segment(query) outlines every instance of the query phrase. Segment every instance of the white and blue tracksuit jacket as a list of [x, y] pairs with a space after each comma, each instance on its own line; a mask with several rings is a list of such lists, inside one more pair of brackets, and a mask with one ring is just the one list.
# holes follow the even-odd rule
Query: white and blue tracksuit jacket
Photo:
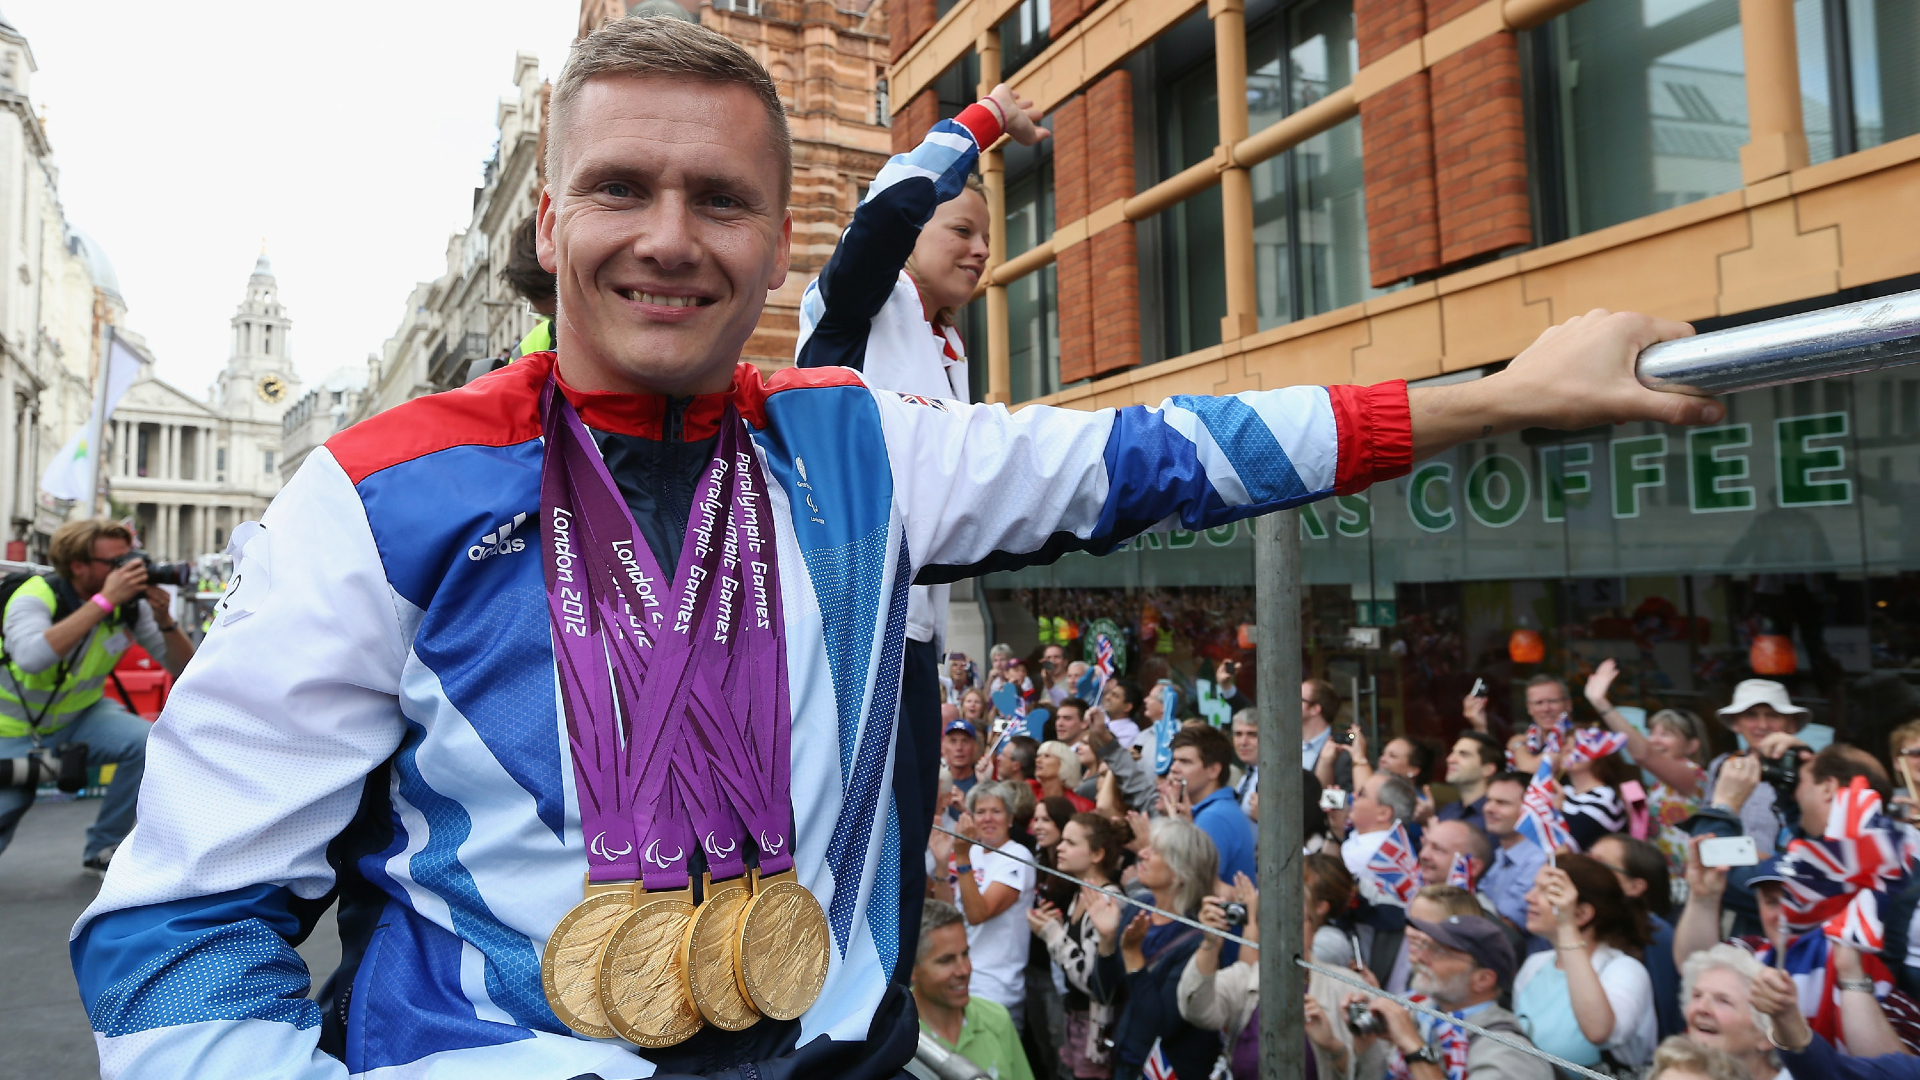
[[[798, 368], [843, 367], [862, 372], [863, 381], [875, 388], [963, 402], [971, 401], [968, 364], [963, 342], [952, 328], [937, 328], [930, 322], [917, 286], [904, 269], [922, 231], [939, 204], [960, 196], [981, 150], [998, 139], [1001, 130], [994, 112], [975, 103], [953, 120], [940, 121], [912, 153], [894, 156], [878, 173], [822, 273], [807, 286], [801, 303], [795, 361]], [[949, 586], [915, 586], [910, 590], [907, 635], [914, 641], [942, 641], [945, 637]]]
[[[71, 955], [107, 1077], [328, 1078], [355, 1076], [522, 1080], [686, 1074], [751, 1077], [891, 1075], [914, 1052], [915, 1014], [891, 976], [901, 955], [901, 859], [919, 859], [923, 836], [901, 836], [899, 807], [920, 797], [893, 754], [907, 586], [1051, 560], [1070, 550], [1101, 552], [1154, 526], [1199, 529], [1364, 486], [1407, 470], [1412, 440], [1405, 387], [1304, 387], [1094, 412], [945, 403], [869, 389], [847, 369], [786, 370], [767, 381], [743, 364], [731, 391], [772, 480], [788, 648], [797, 875], [827, 911], [834, 951], [824, 991], [804, 1017], [650, 1052], [574, 1036], [546, 1006], [537, 965], [547, 935], [580, 895], [585, 855], [555, 680], [539, 553], [540, 393], [552, 354], [535, 354], [455, 391], [413, 401], [344, 432], [313, 453], [245, 542], [224, 609], [151, 734], [138, 826], [118, 852], [98, 897], [73, 929]], [[294, 948], [337, 893], [347, 961], [326, 1009], [309, 998], [310, 976]], [[658, 438], [663, 398], [569, 392], [590, 428]], [[723, 402], [714, 394], [683, 410], [686, 425], [714, 430]]]

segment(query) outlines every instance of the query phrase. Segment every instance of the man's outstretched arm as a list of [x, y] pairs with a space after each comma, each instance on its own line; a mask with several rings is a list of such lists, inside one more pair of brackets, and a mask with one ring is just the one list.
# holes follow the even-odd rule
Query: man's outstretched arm
[[927, 584], [1050, 562], [1070, 551], [1105, 554], [1140, 532], [1172, 528], [1199, 530], [1353, 491], [1406, 474], [1414, 462], [1466, 441], [1532, 426], [1572, 430], [1610, 422], [1710, 423], [1725, 413], [1716, 401], [1645, 389], [1634, 378], [1634, 360], [1645, 345], [1692, 332], [1686, 325], [1633, 314], [1595, 311], [1549, 330], [1500, 373], [1468, 383], [1412, 390], [1399, 381], [1371, 386], [1298, 386], [1219, 397], [1178, 394], [1157, 406], [1085, 411], [1033, 406], [1010, 413], [1002, 406], [928, 406], [876, 391], [917, 581]]
[[1466, 441], [1529, 427], [1574, 430], [1606, 423], [1645, 420], [1683, 426], [1718, 422], [1725, 408], [1711, 399], [1646, 389], [1634, 378], [1634, 362], [1640, 351], [1653, 343], [1693, 334], [1689, 325], [1637, 314], [1598, 309], [1549, 329], [1500, 373], [1472, 382], [1409, 390], [1414, 460], [1424, 459]]

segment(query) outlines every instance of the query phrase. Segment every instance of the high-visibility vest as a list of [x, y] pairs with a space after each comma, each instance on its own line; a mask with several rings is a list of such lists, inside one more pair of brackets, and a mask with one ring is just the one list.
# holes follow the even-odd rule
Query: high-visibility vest
[[552, 318], [546, 317], [541, 319], [518, 344], [514, 350], [513, 359], [539, 352], [553, 351], [555, 347], [555, 338]]
[[[39, 718], [37, 729], [42, 734], [58, 730], [79, 714], [102, 699], [104, 684], [116, 663], [132, 644], [132, 629], [120, 608], [92, 629], [75, 664], [72, 653], [39, 672], [28, 674], [9, 658], [4, 676], [0, 678], [0, 738], [22, 737], [33, 732], [32, 720]], [[51, 615], [59, 608], [55, 594], [45, 577], [35, 577], [22, 584], [9, 599], [4, 610], [10, 614], [19, 603], [41, 603]]]

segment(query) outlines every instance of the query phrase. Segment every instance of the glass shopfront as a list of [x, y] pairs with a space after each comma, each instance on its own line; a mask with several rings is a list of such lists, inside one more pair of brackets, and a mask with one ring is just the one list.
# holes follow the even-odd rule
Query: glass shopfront
[[[1624, 667], [1615, 703], [1711, 711], [1726, 702], [1732, 684], [1757, 672], [1776, 678], [1844, 738], [1877, 748], [1885, 731], [1920, 711], [1920, 558], [1920, 372], [1892, 372], [1735, 394], [1724, 424], [1696, 430], [1637, 423], [1572, 433], [1529, 431], [1468, 444], [1418, 466], [1404, 478], [1302, 509], [1307, 671], [1330, 679], [1380, 731], [1443, 741], [1461, 728], [1460, 701], [1477, 677], [1487, 680], [1497, 717], [1525, 720], [1519, 704], [1525, 679], [1541, 671], [1578, 679], [1608, 656]], [[1250, 659], [1253, 570], [1250, 522], [1208, 531], [1147, 536], [1104, 558], [1075, 554], [1054, 565], [984, 579], [996, 637], [1024, 651], [1041, 644], [1037, 630], [1112, 618], [1127, 637], [1128, 674], [1149, 681], [1166, 676], [1189, 689], [1223, 658]], [[1538, 662], [1525, 662], [1535, 641], [1544, 651]]]

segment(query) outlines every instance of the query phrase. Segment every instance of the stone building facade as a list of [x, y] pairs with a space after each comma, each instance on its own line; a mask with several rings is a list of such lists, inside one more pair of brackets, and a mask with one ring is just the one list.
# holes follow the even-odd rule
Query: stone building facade
[[208, 399], [199, 399], [157, 377], [149, 359], [108, 420], [107, 485], [117, 515], [132, 517], [145, 547], [160, 559], [187, 559], [222, 550], [235, 525], [260, 516], [281, 485], [282, 416], [299, 397], [300, 382], [291, 357], [292, 320], [279, 301], [277, 282], [263, 253], [249, 278], [244, 298], [233, 317], [231, 354]]
[[0, 519], [7, 559], [43, 558], [49, 535], [65, 518], [71, 505], [39, 492], [39, 478], [65, 441], [87, 421], [104, 325], [122, 323], [126, 310], [113, 269], [102, 248], [67, 220], [59, 199], [58, 173], [46, 124], [35, 113], [29, 91], [36, 64], [28, 39], [0, 15]]

